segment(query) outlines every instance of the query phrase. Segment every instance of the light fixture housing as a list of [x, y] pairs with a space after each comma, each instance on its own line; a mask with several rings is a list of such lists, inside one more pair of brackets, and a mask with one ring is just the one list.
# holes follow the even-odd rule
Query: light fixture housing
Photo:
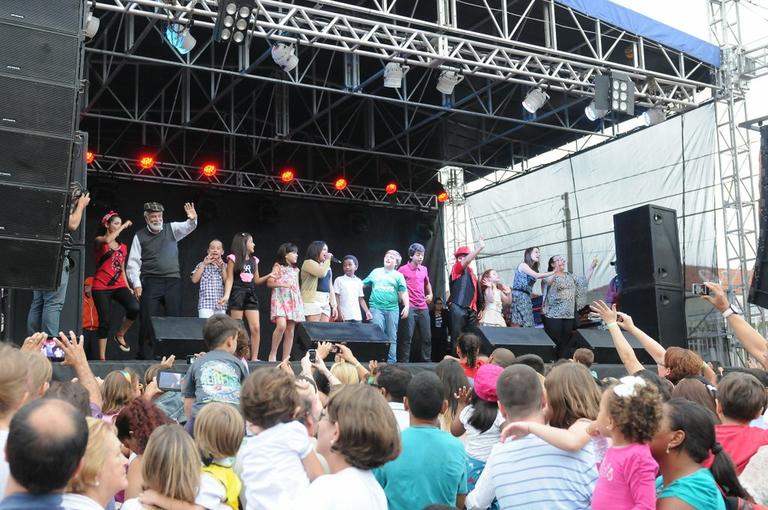
[[646, 126], [652, 126], [660, 123], [666, 120], [666, 117], [663, 109], [659, 107], [655, 107], [647, 110], [642, 114], [642, 120]]
[[348, 181], [343, 177], [337, 178], [334, 184], [334, 188], [338, 191], [342, 191], [346, 189], [348, 185]]
[[385, 192], [387, 195], [391, 195], [395, 194], [398, 190], [398, 185], [394, 182], [389, 182], [385, 187]]
[[290, 72], [298, 66], [299, 59], [295, 52], [295, 48], [293, 44], [286, 44], [282, 42], [276, 42], [272, 44], [271, 52], [272, 58], [277, 65], [286, 72]]
[[585, 116], [591, 121], [595, 121], [607, 115], [608, 111], [607, 109], [602, 109], [598, 108], [595, 101], [591, 101], [589, 105], [585, 109]]
[[190, 52], [196, 46], [196, 39], [191, 34], [189, 28], [177, 23], [170, 23], [165, 30], [165, 37], [168, 42], [179, 54], [184, 55]]
[[525, 110], [534, 115], [550, 98], [550, 97], [544, 90], [538, 87], [529, 91], [522, 103]]
[[628, 74], [616, 71], [611, 71], [611, 83], [609, 100], [611, 110], [627, 114], [633, 117], [635, 103], [634, 92], [635, 86]]
[[256, 7], [255, 0], [219, 0], [219, 11], [217, 16], [213, 34], [214, 41], [219, 42], [233, 42], [237, 44], [242, 44], [246, 39], [251, 23], [252, 10]]
[[92, 12], [89, 12], [86, 17], [85, 30], [84, 28], [85, 35], [88, 39], [92, 39], [96, 34], [100, 26], [100, 19], [94, 16]]
[[384, 77], [384, 87], [398, 89], [402, 87], [402, 80], [409, 67], [396, 62], [390, 62], [386, 64], [383, 75]]
[[209, 178], [213, 177], [217, 174], [218, 170], [218, 169], [214, 163], [208, 163], [204, 164], [201, 170], [202, 175]]
[[452, 70], [442, 70], [439, 76], [436, 89], [440, 92], [446, 95], [451, 95], [453, 92], [456, 85], [462, 81], [465, 77], [457, 72]]

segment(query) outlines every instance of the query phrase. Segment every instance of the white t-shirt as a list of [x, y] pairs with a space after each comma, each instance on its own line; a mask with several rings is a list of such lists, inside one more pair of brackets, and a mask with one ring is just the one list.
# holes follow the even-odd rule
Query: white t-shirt
[[298, 421], [274, 425], [258, 434], [247, 438], [237, 454], [235, 470], [241, 480], [246, 501], [245, 510], [263, 510], [290, 507], [297, 494], [309, 486], [309, 479], [301, 461], [312, 452], [312, 447], [306, 428]]
[[208, 510], [230, 510], [230, 507], [223, 502], [226, 500], [226, 490], [223, 484], [210, 474], [202, 471], [200, 481], [200, 486], [194, 503]]
[[86, 496], [72, 493], [65, 493], [63, 496], [62, 507], [66, 510], [102, 510], [105, 508], [94, 500]]
[[399, 402], [388, 402], [389, 406], [392, 410], [398, 424], [400, 432], [406, 429], [410, 426], [410, 419], [409, 412], [405, 410], [403, 403]]
[[356, 276], [350, 277], [345, 274], [336, 279], [333, 286], [334, 292], [339, 295], [339, 307], [343, 320], [353, 320], [362, 321], [362, 314], [359, 302], [359, 298], [364, 297], [363, 282]]
[[465, 448], [468, 456], [481, 461], [486, 461], [491, 452], [492, 447], [499, 442], [500, 438], [501, 427], [505, 421], [499, 411], [492, 426], [487, 430], [481, 433], [480, 431], [469, 424], [469, 420], [474, 410], [473, 405], [468, 405], [460, 412], [459, 419], [466, 431], [465, 440]]
[[300, 495], [292, 508], [299, 510], [358, 510], [362, 509], [371, 510], [388, 510], [387, 499], [383, 489], [370, 471], [350, 467], [333, 474], [320, 476]]
[[138, 498], [133, 498], [125, 501], [121, 506], [121, 510], [144, 510], [144, 506], [140, 502]]

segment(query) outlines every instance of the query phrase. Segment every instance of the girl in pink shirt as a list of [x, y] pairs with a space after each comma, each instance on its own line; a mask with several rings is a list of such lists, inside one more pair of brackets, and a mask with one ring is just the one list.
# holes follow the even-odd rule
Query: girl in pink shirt
[[593, 493], [592, 510], [654, 510], [656, 506], [656, 479], [658, 467], [651, 454], [648, 444], [659, 427], [662, 411], [662, 400], [656, 388], [640, 377], [626, 376], [617, 384], [607, 389], [602, 395], [598, 417], [590, 428], [590, 433], [612, 438], [612, 447], [608, 449], [599, 469], [599, 477]]

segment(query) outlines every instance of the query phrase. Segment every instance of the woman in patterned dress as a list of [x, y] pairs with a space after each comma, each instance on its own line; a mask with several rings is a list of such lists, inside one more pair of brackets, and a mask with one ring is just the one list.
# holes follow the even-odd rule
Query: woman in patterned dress
[[511, 322], [513, 327], [534, 327], [532, 299], [530, 295], [536, 280], [551, 276], [554, 272], [539, 273], [540, 250], [539, 247], [528, 247], [524, 253], [524, 260], [518, 266], [514, 274], [512, 289], [512, 297]]
[[296, 266], [298, 255], [298, 247], [291, 243], [284, 243], [278, 248], [277, 259], [273, 267], [273, 274], [278, 274], [277, 278], [270, 278], [266, 285], [272, 289], [270, 317], [275, 326], [268, 361], [276, 361], [278, 348], [282, 342], [282, 359], [290, 358], [296, 323], [304, 321], [304, 310], [299, 283], [299, 270]]

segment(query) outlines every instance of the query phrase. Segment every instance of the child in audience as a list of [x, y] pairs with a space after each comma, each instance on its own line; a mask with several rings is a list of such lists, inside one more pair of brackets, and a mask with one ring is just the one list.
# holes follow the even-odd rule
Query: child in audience
[[603, 394], [600, 405], [600, 413], [591, 430], [612, 439], [612, 447], [608, 449], [599, 469], [599, 477], [593, 493], [592, 510], [612, 510], [618, 508], [627, 508], [652, 510], [656, 508], [656, 476], [658, 468], [648, 445], [658, 429], [662, 414], [662, 401], [655, 387], [636, 375], [621, 378], [619, 384], [609, 387]]
[[206, 319], [217, 313], [222, 314], [226, 313], [226, 303], [220, 302], [224, 292], [224, 283], [226, 276], [227, 263], [222, 259], [224, 251], [222, 242], [217, 239], [213, 239], [208, 246], [206, 257], [197, 264], [191, 275], [191, 282], [199, 285], [198, 317]]
[[195, 361], [189, 368], [186, 375], [182, 392], [185, 399], [185, 414], [188, 418], [186, 429], [191, 435], [194, 430], [194, 420], [204, 405], [211, 402], [219, 402], [239, 407], [241, 383], [248, 374], [242, 362], [234, 356], [240, 327], [239, 322], [229, 316], [217, 314], [208, 319], [203, 328], [203, 336], [205, 344], [209, 351]]
[[322, 467], [312, 446], [305, 427], [295, 419], [301, 404], [294, 378], [279, 369], [259, 368], [249, 375], [242, 387], [241, 407], [251, 436], [247, 438], [237, 455], [236, 470], [243, 484], [241, 499], [245, 499], [245, 510], [289, 508], [297, 494], [309, 486], [309, 482], [322, 474]]
[[[407, 319], [409, 312], [409, 299], [404, 275], [395, 270], [402, 260], [400, 254], [394, 250], [390, 250], [385, 253], [383, 267], [376, 268], [363, 280], [363, 284], [372, 288], [369, 303], [372, 316], [372, 322], [381, 328], [389, 340], [389, 350], [387, 358], [388, 363], [396, 363], [398, 318]], [[403, 308], [398, 315], [398, 306], [399, 298], [402, 302]]]
[[579, 363], [585, 366], [590, 372], [595, 380], [599, 379], [598, 378], [597, 373], [593, 370], [591, 368], [594, 361], [594, 352], [587, 348], [579, 348], [574, 351], [572, 359], [573, 362]]
[[[147, 443], [142, 470], [142, 474], [145, 489], [149, 489], [162, 496], [190, 504], [194, 502], [200, 486], [200, 455], [191, 437], [178, 424], [168, 424], [157, 428]], [[141, 510], [152, 507], [145, 504], [138, 498], [128, 500], [122, 505], [122, 510]]]
[[[19, 383], [27, 376], [27, 366], [25, 358], [18, 349], [7, 344], [0, 344], [0, 451], [5, 451], [11, 420], [18, 409], [26, 402], [28, 395], [27, 386]], [[5, 487], [10, 474], [9, 467], [4, 454], [0, 456], [0, 501], [5, 495]]]
[[503, 368], [505, 368], [513, 363], [515, 359], [514, 353], [510, 350], [506, 348], [499, 347], [499, 348], [494, 349], [489, 358], [488, 363], [497, 365]]
[[[176, 391], [161, 391], [157, 386], [157, 375], [160, 370], [166, 370], [173, 365], [173, 361], [164, 365], [159, 363], [152, 365], [145, 371], [144, 375], [145, 387], [144, 398], [149, 399], [172, 420], [183, 425], [186, 421], [186, 417], [184, 414], [184, 400], [180, 392]], [[170, 359], [175, 360], [173, 354]]]
[[480, 356], [480, 352], [481, 342], [479, 337], [472, 333], [462, 333], [459, 337], [456, 343], [456, 347], [458, 356], [458, 360], [462, 367], [466, 375], [469, 379], [473, 379], [479, 367], [487, 363], [487, 359]]
[[449, 357], [438, 363], [435, 370], [443, 385], [444, 391], [444, 398], [448, 404], [445, 410], [441, 415], [440, 420], [440, 426], [443, 431], [450, 432], [454, 417], [457, 415], [459, 402], [457, 396], [462, 388], [470, 388], [470, 383], [460, 364], [455, 358]]
[[396, 459], [376, 469], [374, 473], [385, 492], [390, 510], [407, 510], [420, 509], [432, 503], [452, 504], [462, 509], [467, 488], [466, 456], [461, 442], [439, 428], [438, 423], [439, 416], [448, 405], [443, 396], [443, 386], [438, 376], [427, 370], [414, 375], [408, 386], [404, 403], [410, 414], [410, 427], [401, 433], [402, 452]]
[[364, 295], [363, 282], [354, 274], [358, 268], [358, 259], [353, 255], [346, 255], [342, 260], [342, 267], [344, 275], [337, 277], [333, 284], [333, 288], [338, 305], [340, 320], [347, 322], [361, 322], [363, 318], [361, 308], [365, 313], [365, 318], [368, 322], [372, 319], [372, 315], [365, 301]]
[[342, 388], [330, 397], [327, 408], [327, 418], [320, 421], [318, 436], [318, 450], [329, 462], [332, 474], [318, 477], [292, 507], [298, 510], [359, 510], [387, 510], [387, 497], [371, 471], [398, 456], [401, 450], [400, 439], [394, 418], [383, 398], [372, 387], [365, 385], [350, 385]]
[[299, 283], [299, 270], [297, 266], [298, 254], [298, 247], [291, 243], [283, 243], [278, 250], [275, 264], [272, 269], [272, 276], [267, 281], [267, 286], [272, 288], [270, 317], [275, 326], [272, 338], [271, 348], [268, 357], [268, 361], [277, 361], [277, 352], [282, 339], [282, 359], [288, 359], [291, 354], [296, 323], [304, 321], [304, 310]]
[[47, 390], [52, 379], [52, 367], [51, 363], [45, 355], [38, 351], [26, 351], [22, 350], [20, 353], [24, 359], [24, 363], [27, 368], [27, 372], [26, 379], [28, 395], [28, 400], [32, 400], [43, 396]]
[[450, 431], [456, 438], [466, 434], [464, 443], [467, 456], [467, 481], [468, 491], [472, 490], [480, 476], [493, 446], [499, 442], [501, 429], [504, 419], [498, 409], [496, 386], [497, 380], [503, 368], [499, 366], [488, 364], [480, 367], [477, 371], [474, 382], [474, 387], [471, 391], [464, 389], [460, 394], [458, 413], [455, 417]]
[[112, 424], [116, 415], [131, 401], [139, 396], [141, 392], [138, 381], [138, 376], [134, 381], [134, 372], [127, 370], [116, 370], [107, 374], [101, 387], [102, 393], [102, 419], [106, 422]]

